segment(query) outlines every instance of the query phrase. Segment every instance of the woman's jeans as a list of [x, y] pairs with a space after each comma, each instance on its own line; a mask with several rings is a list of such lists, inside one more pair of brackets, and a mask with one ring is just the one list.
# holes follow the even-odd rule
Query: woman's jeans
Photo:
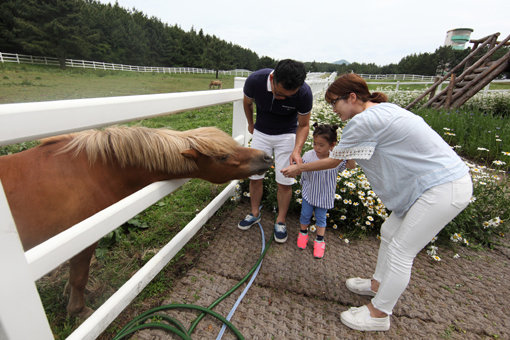
[[460, 179], [433, 187], [423, 193], [415, 202], [404, 216], [398, 218], [393, 212], [381, 227], [381, 240], [375, 272], [373, 276], [380, 284], [377, 294], [372, 300], [373, 306], [384, 313], [391, 314], [397, 301], [409, 283], [413, 261], [416, 256], [432, 239], [446, 225], [468, 205], [472, 196], [472, 182], [469, 174]]

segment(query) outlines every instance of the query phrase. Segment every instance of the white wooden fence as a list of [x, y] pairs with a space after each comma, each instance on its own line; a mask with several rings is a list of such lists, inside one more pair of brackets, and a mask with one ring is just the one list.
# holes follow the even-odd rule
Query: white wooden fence
[[[66, 67], [73, 67], [106, 70], [142, 72], [167, 73], [194, 73], [199, 74], [203, 73], [210, 74], [217, 72], [215, 70], [187, 67], [165, 67], [143, 66], [136, 66], [85, 60], [66, 59], [65, 62]], [[0, 52], [0, 62], [5, 63], [9, 62], [21, 64], [22, 63], [60, 66], [59, 58], [28, 55]], [[359, 74], [364, 78], [370, 80], [401, 80], [433, 82], [435, 77], [431, 76], [404, 74]], [[253, 71], [242, 69], [235, 69], [237, 70], [219, 71], [219, 74], [246, 77]], [[320, 77], [325, 73], [308, 73], [308, 78]]]
[[[0, 283], [0, 339], [24, 340], [29, 339], [54, 339], [34, 282], [134, 216], [175, 190], [188, 180], [184, 179], [153, 183], [28, 251], [24, 252], [0, 181], [0, 272], [2, 276]], [[172, 114], [197, 108], [233, 102], [233, 137], [241, 144], [246, 145], [250, 138], [242, 105], [242, 89], [245, 79], [236, 77], [233, 89], [147, 95], [9, 104], [0, 104], [0, 146], [76, 131], [162, 115]], [[232, 181], [224, 190], [146, 264], [86, 320], [70, 335], [67, 339], [96, 339], [108, 326], [137, 295], [196, 233], [215, 212], [234, 192], [237, 181]], [[327, 86], [329, 79], [315, 79], [313, 85], [317, 92]]]
[[[60, 234], [26, 252], [23, 251], [3, 189], [0, 190], [0, 271], [2, 278], [0, 282], [0, 339], [54, 339], [36, 288], [35, 281], [134, 216], [184, 184], [188, 180], [174, 180], [154, 183], [83, 221]], [[0, 105], [0, 145], [15, 143], [58, 134], [156, 116], [176, 113], [186, 110], [232, 102], [234, 103], [233, 138], [245, 145], [249, 137], [241, 101], [244, 78], [235, 78], [235, 89], [133, 96], [9, 104]], [[172, 240], [70, 335], [68, 339], [95, 339], [120, 313], [232, 194], [238, 181], [233, 181]]]
[[314, 97], [319, 94], [325, 91], [330, 84], [335, 80], [338, 73], [334, 72], [330, 74], [324, 73], [308, 73], [307, 75], [306, 82], [310, 87], [312, 91]]
[[[402, 82], [397, 80], [396, 82], [379, 82], [369, 81], [368, 84], [371, 85], [381, 85], [385, 88], [383, 92], [416, 91], [422, 92], [434, 83], [434, 81], [422, 81], [406, 82]], [[506, 93], [510, 92], [510, 89], [490, 89], [491, 84], [510, 84], [510, 80], [494, 80], [485, 86], [483, 90], [483, 94], [498, 92]], [[402, 85], [425, 85], [423, 89], [415, 90], [403, 90], [399, 87]], [[436, 88], [435, 93], [439, 93], [442, 89], [448, 86], [449, 81], [445, 81]], [[387, 87], [390, 90], [386, 90]]]
[[369, 80], [400, 80], [419, 81], [434, 82], [435, 76], [414, 75], [412, 74], [358, 74], [362, 77]]
[[[65, 63], [66, 67], [80, 68], [84, 68], [100, 70], [126, 71], [137, 72], [164, 73], [183, 73], [206, 74], [215, 74], [215, 70], [187, 67], [165, 67], [143, 66], [136, 66], [103, 62], [71, 59], [65, 59]], [[22, 63], [47, 65], [60, 66], [59, 58], [37, 56], [0, 52], [0, 62], [5, 63], [9, 62], [21, 64]], [[235, 70], [221, 70], [217, 72], [222, 75], [229, 75], [245, 77], [252, 73], [251, 71], [242, 69], [237, 69]]]

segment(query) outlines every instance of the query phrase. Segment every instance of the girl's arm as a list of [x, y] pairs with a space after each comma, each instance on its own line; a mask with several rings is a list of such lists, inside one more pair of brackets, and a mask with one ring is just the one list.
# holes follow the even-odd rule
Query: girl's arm
[[291, 165], [281, 170], [282, 174], [287, 177], [294, 177], [306, 171], [312, 171], [330, 169], [337, 167], [341, 163], [342, 159], [334, 159], [329, 157], [312, 162], [308, 163], [297, 164]]

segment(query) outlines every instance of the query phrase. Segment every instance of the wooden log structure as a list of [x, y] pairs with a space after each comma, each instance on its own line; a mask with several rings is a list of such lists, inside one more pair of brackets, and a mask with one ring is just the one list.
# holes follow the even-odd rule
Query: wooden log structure
[[[472, 52], [462, 61], [443, 76], [437, 79], [434, 84], [418, 97], [405, 107], [409, 110], [429, 94], [429, 100], [421, 107], [447, 108], [458, 108], [499, 75], [506, 70], [510, 69], [510, 51], [494, 61], [490, 59], [496, 51], [505, 46], [510, 46], [510, 35], [501, 41], [496, 41], [500, 33], [496, 33], [478, 40], [469, 40], [474, 44]], [[450, 78], [449, 85], [437, 94], [436, 92], [437, 87], [448, 78]], [[454, 76], [461, 68], [465, 68], [459, 76]]]

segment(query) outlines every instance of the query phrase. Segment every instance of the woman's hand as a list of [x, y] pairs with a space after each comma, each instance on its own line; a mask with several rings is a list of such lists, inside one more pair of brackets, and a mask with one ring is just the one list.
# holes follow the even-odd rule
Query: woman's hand
[[301, 174], [300, 166], [299, 164], [296, 164], [288, 166], [280, 171], [286, 177], [295, 177], [300, 174]]

